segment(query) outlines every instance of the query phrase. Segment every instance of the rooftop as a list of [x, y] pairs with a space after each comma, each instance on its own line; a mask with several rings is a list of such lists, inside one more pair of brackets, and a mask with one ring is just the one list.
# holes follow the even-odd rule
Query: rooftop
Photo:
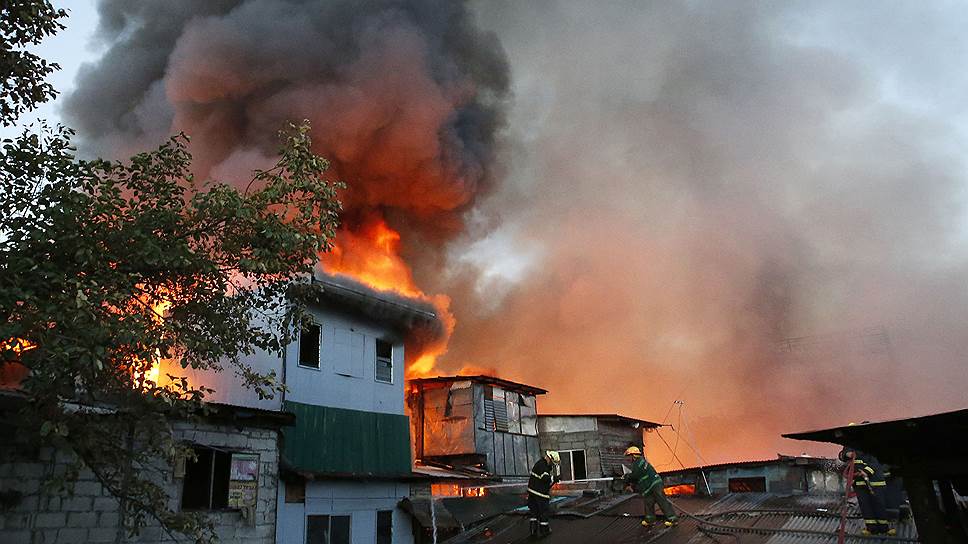
[[[781, 435], [791, 439], [828, 442], [851, 446], [875, 455], [883, 462], [907, 466], [918, 465], [921, 469], [933, 473], [943, 464], [949, 467], [948, 472], [968, 473], [962, 461], [968, 454], [968, 409], [959, 410], [918, 417], [844, 426]], [[941, 464], [941, 460], [953, 461]]]
[[630, 417], [618, 414], [588, 413], [578, 413], [556, 414], [540, 413], [537, 418], [550, 417], [558, 417], [562, 418], [571, 417], [590, 417], [626, 423], [638, 423], [645, 428], [654, 428], [664, 426], [662, 424], [642, 419]]
[[[673, 544], [678, 543], [701, 544], [716, 542], [770, 543], [836, 544], [841, 495], [780, 495], [768, 493], [735, 493], [717, 497], [684, 497], [672, 499], [681, 514], [681, 522], [673, 528], [643, 528], [640, 523], [643, 506], [641, 498], [633, 495], [599, 498], [589, 501], [582, 497], [570, 500], [580, 503], [573, 507], [565, 500], [559, 500], [551, 522], [552, 534], [541, 541], [545, 544], [575, 544], [592, 542]], [[528, 521], [523, 508], [496, 517], [445, 542], [452, 544], [487, 542], [502, 544], [527, 541], [529, 532]], [[848, 537], [845, 542], [852, 544], [872, 542], [870, 538], [858, 536], [863, 524], [855, 506], [851, 506], [846, 526]], [[889, 542], [917, 542], [917, 536], [913, 521], [899, 526], [898, 535]]]
[[434, 335], [442, 334], [443, 329], [433, 305], [426, 301], [392, 292], [375, 290], [351, 278], [340, 275], [320, 274], [316, 273], [309, 284], [301, 284], [293, 287], [291, 294], [296, 297], [307, 302], [331, 302], [355, 311], [366, 317], [391, 324], [408, 331], [417, 328], [427, 329]]
[[710, 465], [696, 466], [670, 470], [660, 471], [664, 475], [677, 474], [701, 470], [708, 471], [735, 467], [740, 468], [752, 468], [773, 465], [782, 463], [796, 465], [827, 465], [840, 463], [837, 459], [821, 457], [805, 456], [793, 456], [778, 454], [776, 458], [760, 460], [755, 460], [737, 461]]
[[540, 388], [503, 379], [484, 375], [456, 375], [452, 376], [443, 376], [424, 378], [417, 378], [408, 380], [409, 383], [418, 384], [447, 383], [459, 381], [470, 381], [487, 385], [496, 386], [506, 390], [532, 395], [538, 395], [547, 393], [548, 391]]

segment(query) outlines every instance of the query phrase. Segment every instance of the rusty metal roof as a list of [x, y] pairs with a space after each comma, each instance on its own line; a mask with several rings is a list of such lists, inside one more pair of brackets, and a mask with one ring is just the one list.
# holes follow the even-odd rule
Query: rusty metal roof
[[538, 395], [547, 393], [549, 391], [533, 386], [519, 383], [491, 376], [481, 375], [455, 375], [453, 376], [443, 376], [423, 378], [416, 378], [408, 380], [408, 383], [420, 384], [427, 383], [444, 383], [460, 381], [470, 381], [499, 387], [503, 389], [526, 394]]
[[687, 473], [701, 470], [708, 471], [737, 467], [748, 468], [783, 464], [784, 465], [817, 465], [824, 466], [841, 463], [836, 459], [823, 457], [803, 456], [791, 456], [778, 454], [776, 458], [763, 460], [753, 460], [737, 461], [712, 465], [695, 466], [670, 470], [664, 470], [660, 472], [663, 476]]

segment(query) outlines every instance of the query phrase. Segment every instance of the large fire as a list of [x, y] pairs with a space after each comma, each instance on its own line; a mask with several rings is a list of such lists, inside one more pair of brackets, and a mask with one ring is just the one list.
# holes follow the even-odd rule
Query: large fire
[[[143, 376], [135, 375], [135, 382], [140, 385], [147, 386], [149, 381], [156, 386], [162, 385], [159, 381], [161, 377], [161, 365], [168, 362], [167, 360], [162, 358], [160, 352], [153, 358], [150, 368], [145, 372]], [[150, 305], [151, 311], [151, 319], [156, 325], [160, 325], [164, 320], [167, 313], [170, 309], [172, 305], [172, 301], [165, 299], [149, 300], [149, 297], [142, 295], [142, 301]]]
[[450, 311], [450, 298], [444, 294], [428, 295], [415, 284], [411, 270], [400, 254], [400, 233], [391, 228], [382, 217], [372, 217], [363, 225], [351, 231], [344, 228], [337, 234], [333, 250], [320, 256], [322, 263], [327, 272], [347, 275], [379, 291], [392, 292], [430, 302], [437, 310], [438, 317], [444, 324], [446, 333], [443, 339], [425, 347], [422, 352], [409, 359], [406, 370], [406, 379], [428, 376], [433, 372], [438, 357], [446, 352], [448, 339], [455, 324], [454, 316]]

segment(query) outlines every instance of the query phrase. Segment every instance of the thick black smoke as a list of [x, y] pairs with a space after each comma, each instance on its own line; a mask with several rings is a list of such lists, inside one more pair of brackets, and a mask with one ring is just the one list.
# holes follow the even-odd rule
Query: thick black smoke
[[438, 244], [461, 229], [463, 211], [491, 186], [496, 132], [503, 126], [502, 110], [509, 82], [504, 54], [493, 35], [479, 31], [464, 4], [447, 0], [406, 1], [250, 0], [136, 2], [105, 0], [99, 6], [101, 17], [100, 37], [111, 45], [98, 63], [83, 68], [66, 106], [68, 122], [79, 130], [84, 152], [110, 156], [124, 155], [157, 144], [173, 132], [184, 131], [192, 137], [198, 175], [243, 180], [252, 168], [268, 165], [277, 146], [276, 132], [288, 121], [311, 120], [317, 150], [333, 162], [333, 175], [351, 186], [345, 196], [347, 230], [385, 218], [397, 228], [429, 238]]

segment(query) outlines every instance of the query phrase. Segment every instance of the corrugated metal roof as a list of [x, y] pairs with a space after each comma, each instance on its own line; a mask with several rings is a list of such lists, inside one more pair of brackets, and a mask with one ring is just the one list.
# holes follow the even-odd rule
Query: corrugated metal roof
[[791, 456], [780, 454], [775, 458], [764, 460], [750, 460], [729, 462], [712, 465], [696, 466], [671, 470], [660, 471], [662, 475], [672, 475], [697, 471], [702, 470], [706, 471], [737, 467], [747, 468], [780, 464], [787, 465], [822, 465], [841, 464], [837, 459], [821, 457], [803, 456]]
[[617, 420], [625, 422], [638, 422], [645, 428], [652, 428], [664, 426], [662, 424], [642, 419], [625, 416], [618, 414], [588, 413], [568, 413], [564, 414], [546, 413], [542, 413], [537, 416], [538, 418], [547, 417], [591, 417], [599, 419], [606, 419]]
[[[641, 497], [627, 496], [620, 503], [586, 517], [571, 515], [555, 515], [551, 524], [554, 533], [541, 541], [545, 544], [610, 543], [705, 544], [712, 542], [741, 542], [745, 544], [835, 544], [839, 520], [837, 509], [841, 498], [837, 495], [794, 495], [784, 496], [768, 493], [736, 494], [716, 498], [688, 497], [673, 499], [678, 509], [691, 515], [682, 514], [679, 525], [672, 528], [657, 527], [643, 528], [640, 524], [643, 507]], [[529, 541], [529, 529], [526, 515], [505, 514], [490, 520], [476, 529], [447, 541], [452, 544], [486, 542], [509, 544]], [[898, 537], [893, 539], [875, 539], [859, 536], [862, 524], [853, 506], [847, 526], [848, 543], [863, 544], [874, 542], [913, 542], [917, 537], [913, 521], [900, 525]], [[563, 512], [569, 508], [564, 504], [556, 510]], [[594, 508], [586, 504], [584, 509]]]
[[417, 378], [408, 380], [409, 383], [419, 384], [424, 383], [436, 383], [460, 381], [470, 381], [499, 387], [503, 389], [533, 395], [545, 394], [549, 391], [533, 386], [515, 382], [491, 376], [481, 375], [456, 375], [452, 376], [442, 376], [423, 378]]

